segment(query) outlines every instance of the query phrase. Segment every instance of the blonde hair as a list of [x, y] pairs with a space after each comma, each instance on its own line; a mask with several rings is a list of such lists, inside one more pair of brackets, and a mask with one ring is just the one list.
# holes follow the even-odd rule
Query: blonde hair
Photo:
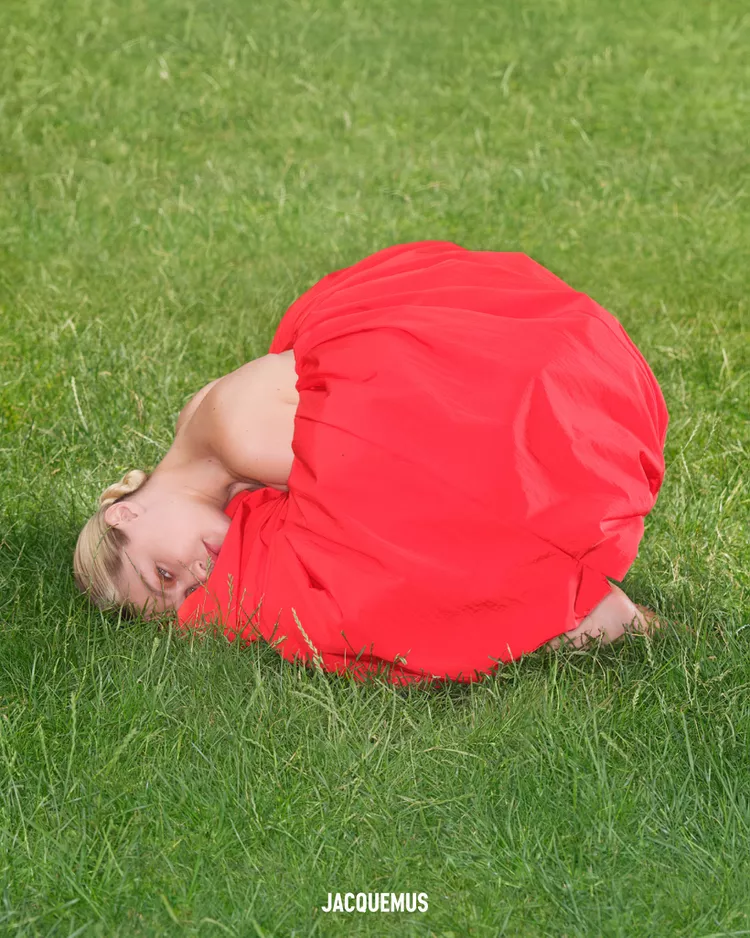
[[134, 469], [126, 473], [120, 481], [109, 486], [100, 496], [98, 510], [85, 524], [79, 535], [74, 554], [73, 562], [75, 583], [81, 593], [87, 594], [93, 604], [103, 610], [122, 609], [127, 616], [136, 615], [135, 608], [123, 600], [117, 584], [123, 570], [123, 552], [130, 542], [128, 535], [118, 526], [108, 525], [104, 516], [109, 505], [124, 500], [140, 488], [150, 476], [150, 472]]

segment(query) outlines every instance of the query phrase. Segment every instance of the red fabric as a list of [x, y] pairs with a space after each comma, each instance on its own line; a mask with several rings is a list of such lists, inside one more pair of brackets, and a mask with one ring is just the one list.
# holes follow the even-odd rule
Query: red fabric
[[182, 627], [220, 624], [230, 639], [275, 641], [280, 654], [360, 677], [391, 664], [390, 681], [402, 682], [430, 676], [470, 682], [572, 628], [610, 591], [606, 576], [621, 582], [636, 557], [645, 517], [654, 506], [664, 475], [663, 449], [668, 425], [668, 410], [655, 376], [617, 318], [523, 254], [468, 250], [451, 243], [428, 241], [392, 246], [322, 279], [289, 307], [278, 328], [269, 352], [294, 349], [299, 392], [288, 493], [268, 488], [238, 494], [226, 509], [232, 521], [216, 566], [204, 588], [193, 593], [178, 611]]

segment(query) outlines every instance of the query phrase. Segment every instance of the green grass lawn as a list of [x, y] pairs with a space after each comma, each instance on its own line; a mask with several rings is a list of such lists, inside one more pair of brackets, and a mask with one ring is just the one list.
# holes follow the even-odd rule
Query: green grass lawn
[[[750, 22], [744, 2], [567, 0], [494, 3], [477, 0], [3, 0], [0, 11], [0, 934], [12, 936], [355, 936], [709, 938], [750, 934], [750, 648], [748, 448], [748, 161]], [[669, 620], [666, 633], [587, 651], [525, 656], [482, 685], [428, 689], [357, 683], [292, 667], [265, 645], [242, 649], [217, 639], [193, 644], [141, 622], [127, 624], [88, 608], [72, 582], [72, 552], [102, 490], [130, 468], [153, 468], [171, 443], [177, 413], [199, 386], [264, 353], [288, 304], [323, 275], [390, 244], [423, 239], [448, 239], [472, 249], [524, 251], [613, 312], [648, 359], [671, 410], [665, 482], [624, 589]], [[324, 914], [328, 892], [427, 892], [427, 912]]]

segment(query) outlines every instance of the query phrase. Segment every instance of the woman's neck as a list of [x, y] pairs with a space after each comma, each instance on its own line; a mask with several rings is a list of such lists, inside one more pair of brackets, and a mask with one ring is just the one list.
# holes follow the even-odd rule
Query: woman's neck
[[160, 489], [164, 486], [165, 490], [179, 490], [223, 510], [231, 500], [239, 491], [261, 487], [259, 483], [251, 483], [239, 480], [228, 472], [218, 460], [208, 458], [198, 459], [182, 446], [182, 438], [178, 436], [165, 456], [152, 472], [149, 481], [152, 491]]

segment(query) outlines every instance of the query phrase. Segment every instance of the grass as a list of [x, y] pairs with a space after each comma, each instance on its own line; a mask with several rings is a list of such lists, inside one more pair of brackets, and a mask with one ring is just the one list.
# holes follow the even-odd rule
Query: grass
[[[740, 0], [615, 4], [601, 0], [532, 0], [527, 4], [306, 0], [193, 0], [5, 0], [0, 9], [0, 854], [0, 934], [15, 936], [489, 936], [729, 936], [750, 934], [747, 777], [750, 770], [748, 493], [747, 182], [748, 15]], [[180, 407], [204, 383], [264, 353], [287, 305], [320, 277], [391, 243], [446, 238], [470, 248], [524, 251], [616, 314], [655, 370], [670, 409], [666, 480], [624, 589], [670, 621], [667, 633], [588, 651], [526, 656], [483, 685], [428, 690], [351, 682], [292, 668], [266, 646], [240, 649], [212, 639], [202, 646], [89, 609], [72, 584], [72, 548], [101, 491], [131, 467], [151, 468], [167, 450]], [[328, 892], [426, 891], [430, 908], [421, 914], [323, 914]]]

